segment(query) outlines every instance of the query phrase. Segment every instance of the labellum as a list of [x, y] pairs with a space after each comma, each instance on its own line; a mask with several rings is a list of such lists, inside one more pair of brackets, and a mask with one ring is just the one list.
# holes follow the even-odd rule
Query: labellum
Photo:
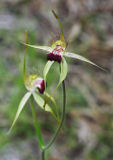
[[25, 84], [27, 89], [30, 91], [34, 91], [34, 90], [38, 89], [41, 94], [43, 94], [45, 90], [45, 85], [44, 80], [36, 75], [31, 75], [27, 77], [26, 80]]
[[56, 47], [57, 48], [53, 49], [53, 51], [48, 54], [47, 55], [47, 60], [54, 61], [58, 61], [56, 62], [61, 63], [64, 50], [64, 49], [65, 48], [60, 45], [56, 45]]
[[36, 80], [40, 82], [39, 83], [38, 87], [37, 87], [40, 93], [43, 94], [45, 90], [45, 84], [43, 79], [41, 78]]

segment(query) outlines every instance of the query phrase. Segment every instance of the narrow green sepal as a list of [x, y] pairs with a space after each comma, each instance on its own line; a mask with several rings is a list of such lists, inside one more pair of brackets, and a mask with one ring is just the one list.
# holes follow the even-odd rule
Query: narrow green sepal
[[[59, 24], [61, 35], [60, 34], [60, 39], [61, 43], [60, 41], [61, 44], [59, 45], [63, 44], [62, 45], [65, 49], [65, 41], [63, 32], [63, 28], [59, 18], [53, 9], [52, 12], [54, 16], [57, 20], [57, 21]], [[54, 42], [57, 43], [59, 42]]]
[[26, 43], [21, 42], [23, 45], [33, 48], [42, 50], [50, 52], [53, 50], [51, 47], [47, 46], [41, 46], [33, 45]]
[[54, 117], [56, 120], [56, 116], [51, 108], [47, 103], [45, 106], [45, 108], [43, 108], [44, 102], [43, 98], [37, 93], [35, 92], [33, 92], [33, 96], [35, 101], [39, 106], [41, 108], [46, 111], [51, 113]]
[[31, 92], [27, 92], [22, 99], [20, 103], [15, 117], [10, 129], [9, 128], [8, 135], [10, 133], [16, 122], [19, 117], [20, 114], [24, 107], [26, 103], [30, 97], [31, 96]]
[[58, 123], [60, 122], [60, 118], [58, 110], [58, 107], [55, 100], [51, 95], [46, 92], [45, 95], [47, 98], [47, 102], [50, 100], [53, 104], [54, 105], [57, 117], [56, 118], [58, 119], [55, 119], [59, 122]]
[[65, 52], [64, 56], [71, 58], [77, 59], [88, 63], [92, 65], [97, 67], [98, 68], [99, 68], [104, 71], [107, 72], [107, 70], [99, 66], [86, 58], [80, 55], [74, 53], [66, 52]]
[[60, 65], [60, 76], [59, 81], [55, 89], [53, 90], [52, 95], [53, 95], [55, 91], [65, 79], [67, 75], [68, 70], [68, 66], [65, 58], [63, 56], [62, 61]]
[[68, 66], [66, 61], [64, 57], [63, 56], [61, 66], [61, 70], [59, 82], [57, 86], [57, 88], [58, 88], [60, 84], [64, 81], [67, 75], [68, 70]]

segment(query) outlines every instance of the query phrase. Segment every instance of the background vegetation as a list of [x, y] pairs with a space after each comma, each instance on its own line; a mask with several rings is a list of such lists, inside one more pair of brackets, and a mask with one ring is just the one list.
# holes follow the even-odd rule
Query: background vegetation
[[[6, 135], [14, 117], [20, 100], [26, 91], [23, 82], [23, 75], [22, 71], [24, 50], [24, 46], [18, 42], [25, 40], [25, 30], [29, 31], [29, 42], [33, 44], [48, 45], [59, 37], [59, 29], [56, 21], [50, 12], [53, 8], [61, 18], [64, 29], [65, 37], [69, 42], [69, 49], [88, 58], [97, 64], [105, 68], [110, 72], [106, 73], [89, 65], [81, 62], [68, 60], [69, 64], [69, 73], [66, 80], [67, 92], [67, 104], [65, 125], [51, 150], [47, 151], [49, 160], [113, 160], [113, 76], [113, 14], [113, 0], [107, 0], [42, 0], [0, 0], [0, 160], [31, 160], [40, 159], [40, 152], [32, 123], [31, 109], [28, 103], [20, 117], [10, 136]], [[46, 59], [45, 55], [39, 50], [28, 48], [28, 73], [37, 73], [41, 76]], [[37, 117], [43, 129], [44, 136], [46, 141], [50, 138], [55, 129], [57, 124], [50, 115], [37, 108]], [[53, 68], [50, 72], [50, 79], [48, 76], [48, 79], [52, 84], [52, 86], [48, 85], [50, 92], [55, 85], [58, 78], [57, 73], [58, 69], [55, 64]], [[62, 98], [61, 87], [55, 95], [59, 105], [59, 109], [61, 112]]]

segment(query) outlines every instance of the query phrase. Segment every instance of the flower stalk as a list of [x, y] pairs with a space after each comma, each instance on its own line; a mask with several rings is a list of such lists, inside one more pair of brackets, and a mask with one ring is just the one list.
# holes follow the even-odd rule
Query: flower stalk
[[30, 103], [32, 111], [33, 121], [34, 121], [34, 125], [38, 139], [40, 146], [40, 147], [42, 151], [42, 160], [45, 160], [45, 156], [46, 150], [50, 148], [56, 139], [58, 134], [59, 134], [60, 130], [62, 127], [64, 121], [65, 115], [66, 100], [66, 92], [65, 87], [65, 83], [63, 80], [62, 84], [63, 96], [63, 102], [62, 115], [60, 123], [55, 133], [48, 144], [46, 145], [44, 145], [44, 143], [41, 132], [37, 119], [37, 116], [35, 107], [33, 102], [33, 98], [31, 95], [31, 99]]
[[60, 130], [61, 129], [65, 118], [65, 114], [66, 102], [66, 94], [65, 83], [63, 80], [62, 84], [63, 96], [63, 102], [62, 115], [61, 121], [55, 133], [48, 144], [43, 148], [42, 153], [42, 160], [45, 160], [45, 154], [46, 150], [50, 148], [56, 139], [57, 135], [59, 134]]

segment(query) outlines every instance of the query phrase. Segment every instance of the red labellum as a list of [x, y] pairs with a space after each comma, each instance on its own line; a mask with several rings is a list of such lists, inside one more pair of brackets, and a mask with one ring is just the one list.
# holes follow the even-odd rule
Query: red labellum
[[42, 95], [45, 90], [45, 84], [43, 79], [40, 84], [40, 87], [38, 88], [40, 93], [41, 93]]
[[36, 89], [37, 87], [39, 91], [42, 95], [45, 90], [45, 83], [43, 79], [41, 78], [37, 78], [33, 83], [33, 85], [34, 85]]
[[53, 51], [48, 54], [47, 55], [47, 60], [54, 61], [58, 61], [56, 62], [61, 63], [63, 51], [64, 51], [64, 47], [63, 47], [60, 45], [56, 45], [56, 47]]
[[36, 89], [38, 89], [41, 94], [43, 94], [45, 90], [45, 84], [44, 79], [41, 79], [43, 78], [36, 76], [38, 75], [32, 75], [30, 76], [29, 76], [26, 82], [26, 86], [28, 90], [33, 91]]

